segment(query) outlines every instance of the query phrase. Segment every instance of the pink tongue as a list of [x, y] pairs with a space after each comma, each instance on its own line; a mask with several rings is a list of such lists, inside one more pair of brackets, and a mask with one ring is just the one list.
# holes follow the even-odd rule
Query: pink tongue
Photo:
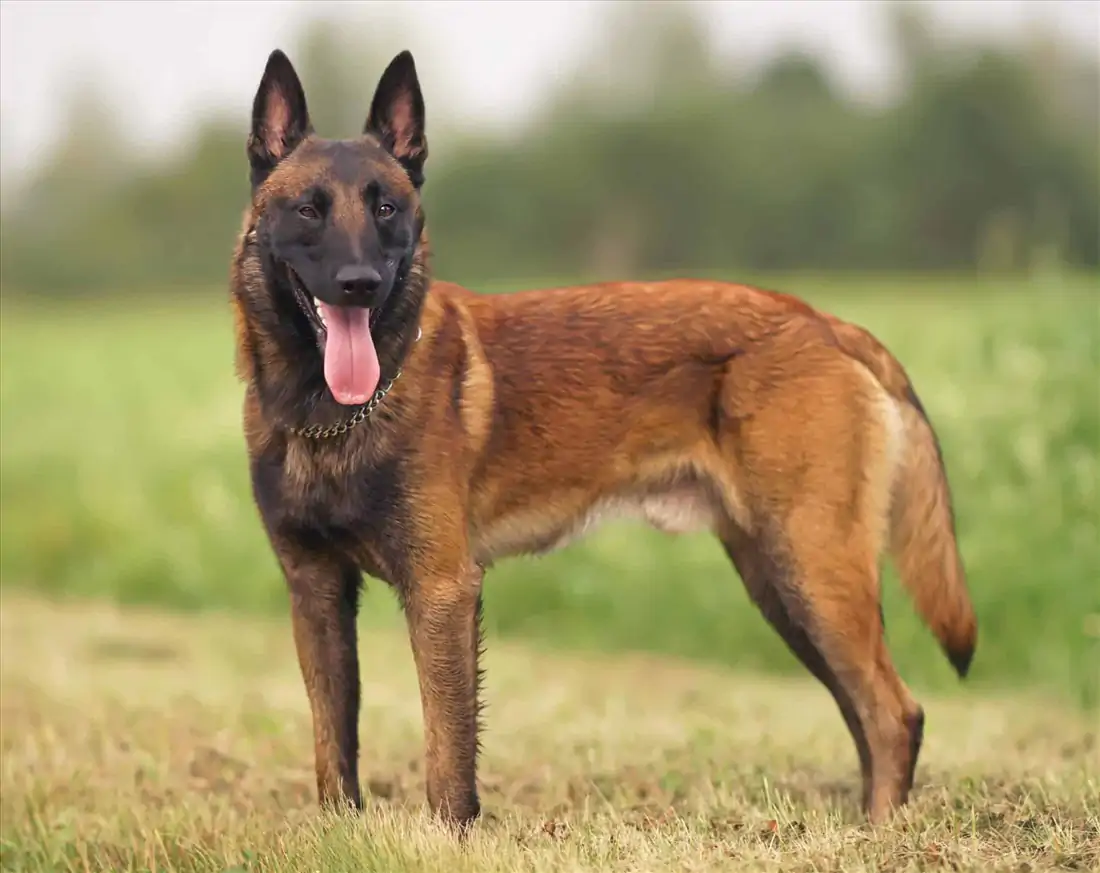
[[380, 367], [375, 347], [370, 332], [369, 322], [370, 310], [358, 307], [335, 307], [317, 301], [318, 308], [323, 316], [327, 330], [324, 354], [324, 373], [330, 391], [338, 402], [345, 405], [358, 405], [366, 402], [376, 389], [380, 378]]

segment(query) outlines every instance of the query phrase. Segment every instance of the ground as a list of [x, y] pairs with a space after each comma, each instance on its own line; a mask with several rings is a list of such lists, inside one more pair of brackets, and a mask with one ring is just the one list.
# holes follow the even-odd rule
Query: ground
[[396, 629], [372, 628], [363, 634], [362, 778], [370, 794], [362, 817], [326, 818], [316, 809], [308, 712], [286, 618], [208, 614], [200, 617], [82, 602], [61, 603], [7, 591], [0, 612], [2, 747], [0, 865], [5, 871], [491, 871], [928, 870], [1023, 871], [1100, 869], [1100, 772], [1095, 719], [1044, 700], [967, 692], [944, 697], [921, 695], [928, 714], [927, 737], [913, 801], [892, 823], [873, 829], [857, 813], [857, 769], [850, 741], [827, 693], [807, 679], [767, 678], [638, 655], [569, 656], [490, 639], [487, 660], [487, 721], [480, 775], [485, 816], [463, 849], [425, 816], [419, 702], [407, 640]]

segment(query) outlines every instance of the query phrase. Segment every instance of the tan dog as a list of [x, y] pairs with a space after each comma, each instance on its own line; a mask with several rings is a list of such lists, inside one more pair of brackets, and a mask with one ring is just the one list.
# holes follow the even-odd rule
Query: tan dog
[[231, 271], [240, 375], [247, 386], [244, 419], [255, 501], [290, 590], [295, 641], [313, 715], [318, 789], [322, 802], [362, 806], [357, 769], [359, 685], [355, 615], [362, 572], [389, 582], [405, 607], [425, 721], [428, 802], [446, 820], [465, 825], [480, 813], [475, 777], [478, 744], [479, 622], [483, 570], [501, 556], [552, 549], [609, 515], [638, 514], [664, 530], [710, 529], [720, 540], [761, 611], [806, 666], [833, 694], [859, 751], [866, 813], [877, 822], [908, 797], [922, 737], [923, 713], [894, 668], [884, 642], [880, 605], [880, 555], [889, 547], [918, 610], [963, 676], [975, 651], [976, 623], [956, 545], [950, 495], [934, 432], [901, 365], [869, 334], [786, 296], [715, 281], [626, 282], [484, 297], [430, 279], [420, 195], [425, 158], [424, 107], [411, 55], [398, 54], [379, 82], [362, 138], [332, 142], [313, 135], [301, 84], [285, 54], [271, 54], [256, 97], [248, 145], [254, 193]]

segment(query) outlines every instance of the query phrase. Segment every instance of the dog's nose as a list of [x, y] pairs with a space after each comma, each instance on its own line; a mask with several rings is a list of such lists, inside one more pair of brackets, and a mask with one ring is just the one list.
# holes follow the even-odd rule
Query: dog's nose
[[379, 272], [370, 266], [345, 266], [338, 271], [335, 278], [336, 284], [344, 295], [349, 296], [367, 294], [373, 292], [380, 286], [382, 278]]

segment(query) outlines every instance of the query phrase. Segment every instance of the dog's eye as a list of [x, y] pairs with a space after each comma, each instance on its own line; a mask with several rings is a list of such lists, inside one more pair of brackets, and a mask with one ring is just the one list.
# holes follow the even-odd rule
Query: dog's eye
[[315, 207], [308, 205], [303, 205], [297, 209], [299, 215], [304, 218], [311, 220], [317, 219], [319, 215]]
[[391, 203], [380, 203], [376, 209], [376, 213], [379, 218], [388, 218], [395, 214], [396, 209]]

